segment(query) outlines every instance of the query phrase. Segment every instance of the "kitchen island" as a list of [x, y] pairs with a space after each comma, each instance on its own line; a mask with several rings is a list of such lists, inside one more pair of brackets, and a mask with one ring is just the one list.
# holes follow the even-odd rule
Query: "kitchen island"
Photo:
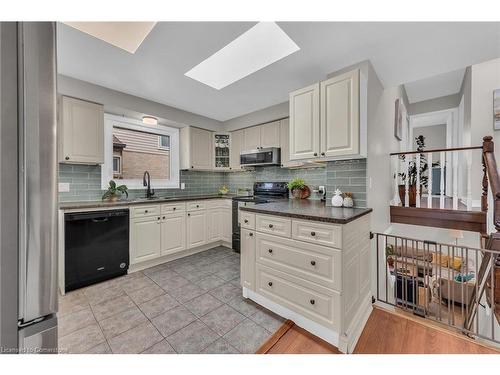
[[241, 280], [244, 296], [288, 319], [312, 333], [338, 347], [340, 351], [347, 353], [352, 352], [371, 311], [370, 264], [370, 208], [341, 208], [327, 207], [323, 202], [310, 200], [287, 200], [240, 208], [241, 242]]

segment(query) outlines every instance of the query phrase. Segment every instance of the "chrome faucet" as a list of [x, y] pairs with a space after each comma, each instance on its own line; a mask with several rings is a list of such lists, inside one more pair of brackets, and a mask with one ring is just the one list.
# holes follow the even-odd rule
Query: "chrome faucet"
[[[151, 180], [150, 175], [148, 171], [145, 171], [143, 177], [143, 186], [146, 187], [147, 187], [146, 194], [146, 198], [148, 198], [148, 199], [154, 196], [155, 192], [154, 189], [151, 189]], [[147, 180], [146, 178], [147, 176]]]

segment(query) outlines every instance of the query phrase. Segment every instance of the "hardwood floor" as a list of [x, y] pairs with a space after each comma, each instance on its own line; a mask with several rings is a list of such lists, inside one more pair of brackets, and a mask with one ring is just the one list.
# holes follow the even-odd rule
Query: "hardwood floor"
[[[355, 348], [354, 354], [500, 354], [500, 351], [484, 346], [466, 338], [446, 331], [442, 329], [424, 324], [399, 314], [392, 313], [375, 307]], [[299, 327], [288, 323], [287, 327], [283, 326], [279, 332], [262, 347], [259, 353], [272, 354], [341, 354], [335, 347], [322, 340]]]

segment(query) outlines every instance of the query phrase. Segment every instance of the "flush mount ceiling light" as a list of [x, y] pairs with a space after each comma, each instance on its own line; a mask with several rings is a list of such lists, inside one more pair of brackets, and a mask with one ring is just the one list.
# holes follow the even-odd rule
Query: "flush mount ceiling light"
[[260, 22], [205, 60], [190, 70], [185, 75], [209, 86], [219, 90], [277, 61], [299, 50], [300, 49], [290, 37], [274, 22]]
[[133, 54], [134, 54], [156, 24], [156, 22], [65, 22], [63, 23], [106, 42]]
[[142, 117], [142, 121], [144, 124], [151, 125], [157, 125], [158, 123], [158, 119], [152, 116], [144, 116]]

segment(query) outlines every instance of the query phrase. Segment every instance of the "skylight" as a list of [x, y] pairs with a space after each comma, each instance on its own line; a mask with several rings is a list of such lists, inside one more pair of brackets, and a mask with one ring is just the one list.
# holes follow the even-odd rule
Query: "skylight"
[[277, 61], [299, 50], [300, 49], [290, 37], [274, 22], [260, 22], [205, 60], [187, 72], [185, 75], [209, 86], [219, 90]]

